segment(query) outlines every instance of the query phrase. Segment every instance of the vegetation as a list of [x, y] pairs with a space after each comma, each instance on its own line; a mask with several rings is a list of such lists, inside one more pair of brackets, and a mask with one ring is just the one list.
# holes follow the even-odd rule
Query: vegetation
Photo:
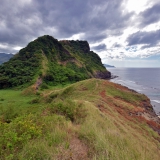
[[89, 159], [98, 160], [158, 160], [160, 156], [160, 138], [158, 133], [160, 130], [160, 121], [153, 112], [148, 98], [144, 95], [132, 91], [120, 85], [105, 80], [90, 78], [107, 72], [97, 54], [91, 51], [86, 41], [59, 41], [50, 36], [43, 36], [30, 43], [17, 54], [7, 62], [0, 66], [0, 156], [0, 160], [66, 160], [64, 159], [85, 160]]
[[159, 146], [160, 148], [158, 133], [151, 129], [146, 120], [139, 116], [130, 116], [129, 113], [136, 111], [139, 107], [139, 112], [140, 108], [144, 110], [142, 102], [149, 100], [145, 96], [131, 91], [119, 85], [107, 81], [95, 79], [90, 79], [75, 83], [63, 88], [52, 89], [48, 89], [31, 94], [26, 94], [26, 90], [22, 91], [12, 90], [0, 90], [0, 159], [7, 160], [16, 160], [55, 159], [101, 159], [126, 160], [130, 159], [134, 160], [153, 159], [158, 160], [160, 155]]
[[64, 84], [72, 83], [89, 78], [94, 76], [97, 71], [102, 71], [100, 72], [106, 71], [105, 67], [103, 66], [99, 57], [96, 53], [90, 51], [88, 43], [85, 41], [70, 41], [66, 44], [57, 40], [50, 36], [45, 36], [39, 37], [39, 38], [28, 44], [26, 48], [21, 49], [16, 55], [7, 62], [0, 66], [0, 89], [13, 87], [20, 86], [20, 89], [35, 83], [38, 77], [42, 78], [44, 83], [48, 85], [55, 86], [59, 84], [66, 85]]

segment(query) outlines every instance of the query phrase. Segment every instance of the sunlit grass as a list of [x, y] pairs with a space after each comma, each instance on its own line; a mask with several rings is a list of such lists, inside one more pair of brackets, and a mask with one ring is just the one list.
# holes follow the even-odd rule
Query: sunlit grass
[[71, 159], [74, 154], [76, 154], [70, 147], [71, 140], [75, 137], [78, 137], [81, 143], [85, 145], [88, 149], [86, 151], [89, 159], [102, 160], [154, 160], [158, 160], [160, 155], [160, 143], [156, 140], [160, 138], [156, 132], [151, 129], [145, 121], [140, 121], [136, 118], [130, 117], [128, 113], [140, 105], [140, 102], [144, 100], [146, 96], [130, 92], [122, 88], [121, 89], [114, 88], [113, 83], [110, 83], [103, 80], [94, 79], [90, 79], [66, 86], [48, 89], [37, 93], [32, 93], [32, 90], [27, 91], [9, 90], [0, 90], [0, 118], [1, 122], [0, 129], [0, 134], [3, 136], [0, 138], [1, 144], [1, 155], [0, 159], [11, 160], [45, 159]]

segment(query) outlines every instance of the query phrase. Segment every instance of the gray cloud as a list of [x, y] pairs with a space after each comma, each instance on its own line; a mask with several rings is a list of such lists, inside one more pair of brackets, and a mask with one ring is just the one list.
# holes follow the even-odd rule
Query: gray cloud
[[87, 33], [89, 34], [86, 34], [81, 38], [84, 39], [90, 42], [91, 43], [99, 42], [108, 37], [107, 36], [105, 33], [101, 33], [93, 34]]
[[0, 9], [0, 26], [1, 24], [0, 33], [0, 43], [3, 44], [24, 46], [29, 42], [35, 38], [42, 35], [47, 34], [51, 35], [59, 39], [62, 38], [68, 38], [76, 34], [81, 33], [85, 33], [83, 39], [85, 39], [92, 43], [101, 41], [106, 38], [108, 33], [111, 34], [117, 34], [122, 33], [123, 30], [129, 22], [130, 18], [133, 13], [122, 13], [122, 1], [116, 0], [87, 0], [85, 1], [65, 0], [59, 1], [61, 0], [37, 0], [25, 1], [20, 0], [14, 1], [6, 0], [1, 2]]
[[116, 43], [114, 43], [112, 47], [113, 48], [117, 48], [122, 47], [120, 44]]
[[160, 21], [160, 4], [158, 3], [156, 4], [155, 4], [151, 7], [144, 11], [139, 14], [141, 15], [138, 15], [142, 18], [140, 19], [141, 21], [140, 26], [143, 27], [147, 25], [152, 24], [156, 22]]
[[92, 47], [93, 50], [99, 51], [107, 49], [107, 47], [103, 42], [102, 44]]
[[140, 31], [135, 33], [131, 35], [127, 38], [128, 46], [140, 44], [145, 44], [146, 48], [147, 46], [150, 47], [157, 44], [159, 41], [160, 43], [160, 30], [155, 30], [157, 31], [152, 31], [148, 32], [144, 31], [146, 32], [142, 32]]

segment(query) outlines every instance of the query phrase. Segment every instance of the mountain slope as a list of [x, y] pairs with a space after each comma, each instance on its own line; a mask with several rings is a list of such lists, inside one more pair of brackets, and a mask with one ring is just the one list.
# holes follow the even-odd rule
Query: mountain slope
[[[4, 135], [0, 137], [0, 158], [5, 160], [10, 159], [25, 159], [49, 159], [53, 160], [57, 159], [66, 160], [64, 159], [82, 160], [95, 159], [99, 160], [103, 159], [122, 160], [159, 160], [160, 154], [160, 138], [157, 132], [160, 131], [160, 123], [158, 118], [154, 113], [148, 98], [144, 95], [132, 91], [120, 85], [103, 80], [93, 78], [75, 83], [68, 86], [68, 87], [42, 91], [34, 95], [22, 93], [16, 90], [0, 90], [1, 103], [0, 110], [0, 135]], [[14, 102], [10, 100], [11, 95], [14, 99]]]
[[0, 53], [0, 64], [1, 64], [8, 61], [9, 59], [13, 57], [13, 54]]
[[17, 54], [9, 61], [0, 66], [0, 88], [4, 88], [22, 85], [22, 84], [26, 84], [30, 85], [35, 83], [38, 78], [40, 78], [48, 85], [52, 85], [72, 83], [78, 81], [86, 79], [93, 77], [102, 78], [107, 79], [105, 78], [110, 78], [110, 72], [108, 72], [102, 64], [100, 59], [98, 55], [90, 50], [88, 42], [84, 41], [59, 41], [50, 36], [46, 35], [39, 38], [30, 43], [24, 48], [20, 50], [18, 54]]

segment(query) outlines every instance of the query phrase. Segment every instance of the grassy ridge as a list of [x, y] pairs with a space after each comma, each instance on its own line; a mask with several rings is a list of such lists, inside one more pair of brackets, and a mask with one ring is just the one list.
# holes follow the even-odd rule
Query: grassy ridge
[[[75, 83], [64, 88], [49, 89], [37, 92], [37, 94], [27, 94], [26, 91], [2, 90], [0, 92], [0, 135], [2, 135], [0, 139], [1, 156], [0, 159], [7, 160], [17, 159], [21, 160], [48, 159], [95, 159], [100, 160], [104, 159], [121, 160], [147, 160], [158, 160], [160, 155], [159, 146], [160, 148], [159, 135], [149, 127], [148, 123], [140, 116], [132, 116], [128, 113], [144, 110], [143, 103], [149, 100], [143, 95], [136, 93], [130, 91], [124, 87], [102, 80], [94, 79], [90, 79]], [[13, 112], [9, 112], [11, 108]]]

